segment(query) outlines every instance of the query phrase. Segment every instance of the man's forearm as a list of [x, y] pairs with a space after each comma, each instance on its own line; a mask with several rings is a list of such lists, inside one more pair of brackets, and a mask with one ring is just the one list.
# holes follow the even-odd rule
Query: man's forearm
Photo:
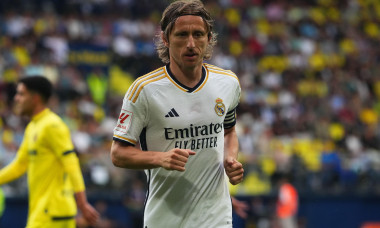
[[114, 165], [118, 167], [124, 168], [135, 169], [148, 169], [155, 168], [159, 167], [158, 157], [156, 155], [157, 152], [147, 151], [143, 151], [139, 149], [132, 146], [123, 146], [120, 142], [114, 141], [111, 148], [111, 159]]
[[85, 191], [75, 192], [75, 197], [77, 205], [80, 210], [83, 210], [84, 206], [88, 203], [87, 198]]
[[225, 136], [224, 134], [225, 142], [225, 158], [230, 157], [237, 159], [238, 157], [239, 148], [239, 144], [237, 134], [235, 130], [235, 127], [231, 127], [233, 128], [227, 129], [225, 131]]

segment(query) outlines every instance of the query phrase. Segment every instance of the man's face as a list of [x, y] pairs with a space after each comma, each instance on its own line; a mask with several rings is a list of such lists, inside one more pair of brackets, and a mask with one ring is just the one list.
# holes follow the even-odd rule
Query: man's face
[[187, 15], [178, 17], [171, 32], [169, 36], [169, 40], [165, 42], [169, 48], [170, 60], [171, 64], [175, 64], [182, 68], [193, 68], [202, 64], [205, 53], [209, 40], [205, 23], [200, 16]]
[[20, 115], [32, 116], [35, 105], [35, 102], [34, 102], [36, 94], [27, 90], [27, 89], [24, 84], [20, 83], [17, 86], [17, 91], [15, 96], [14, 99], [16, 103], [16, 112], [19, 116]]

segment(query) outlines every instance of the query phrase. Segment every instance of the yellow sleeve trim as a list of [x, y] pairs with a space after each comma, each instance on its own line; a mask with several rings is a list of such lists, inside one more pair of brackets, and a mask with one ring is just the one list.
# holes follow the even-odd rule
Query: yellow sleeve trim
[[134, 100], [133, 98], [132, 102], [135, 103], [144, 86], [146, 86], [146, 85], [155, 81], [161, 80], [162, 79], [166, 77], [167, 76], [163, 75], [162, 76], [148, 80], [147, 80], [143, 83], [141, 84], [143, 85], [140, 85], [136, 95], [134, 95]]
[[226, 75], [234, 78], [237, 80], [238, 80], [237, 76], [234, 74], [229, 73], [225, 72], [210, 70], [209, 71], [214, 73]]
[[142, 79], [152, 74], [153, 74], [162, 69], [163, 68], [159, 68], [155, 70], [136, 79], [129, 88], [127, 92], [128, 97], [131, 91], [133, 87], [134, 88], [135, 85]]
[[[133, 97], [135, 96], [134, 102], [137, 98], [139, 94], [141, 91], [142, 87], [146, 85], [146, 83], [143, 83], [162, 74], [163, 73], [162, 69], [164, 68], [160, 68], [150, 73], [140, 77], [131, 85], [127, 92], [127, 96], [128, 100], [132, 100]], [[136, 92], [137, 88], [139, 88], [137, 92], [137, 95]], [[157, 72], [159, 73], [156, 73]]]
[[213, 65], [208, 64], [204, 64], [209, 71], [215, 73], [226, 75], [233, 77], [239, 81], [239, 80], [235, 73], [234, 73], [230, 70], [225, 70], [221, 68], [217, 67]]

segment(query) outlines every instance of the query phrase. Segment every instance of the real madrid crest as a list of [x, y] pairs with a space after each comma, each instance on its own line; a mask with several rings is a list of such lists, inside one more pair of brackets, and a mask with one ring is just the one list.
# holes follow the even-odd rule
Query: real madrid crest
[[225, 112], [225, 105], [223, 104], [223, 100], [221, 98], [217, 98], [215, 101], [216, 103], [215, 107], [215, 111], [218, 116], [223, 116]]

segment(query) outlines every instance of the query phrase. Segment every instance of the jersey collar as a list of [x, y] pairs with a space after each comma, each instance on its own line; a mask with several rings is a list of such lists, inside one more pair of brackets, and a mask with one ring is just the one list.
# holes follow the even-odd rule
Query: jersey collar
[[206, 82], [208, 78], [208, 73], [203, 64], [202, 66], [202, 74], [201, 79], [193, 88], [187, 87], [189, 86], [184, 85], [176, 79], [175, 75], [171, 72], [170, 67], [169, 68], [170, 63], [165, 66], [165, 67], [167, 74], [170, 80], [178, 87], [182, 90], [189, 93], [196, 92], [200, 90], [204, 85]]
[[31, 118], [31, 121], [37, 121], [43, 117], [43, 116], [47, 115], [50, 111], [50, 110], [49, 108], [45, 108], [44, 110], [39, 113], [35, 115]]

